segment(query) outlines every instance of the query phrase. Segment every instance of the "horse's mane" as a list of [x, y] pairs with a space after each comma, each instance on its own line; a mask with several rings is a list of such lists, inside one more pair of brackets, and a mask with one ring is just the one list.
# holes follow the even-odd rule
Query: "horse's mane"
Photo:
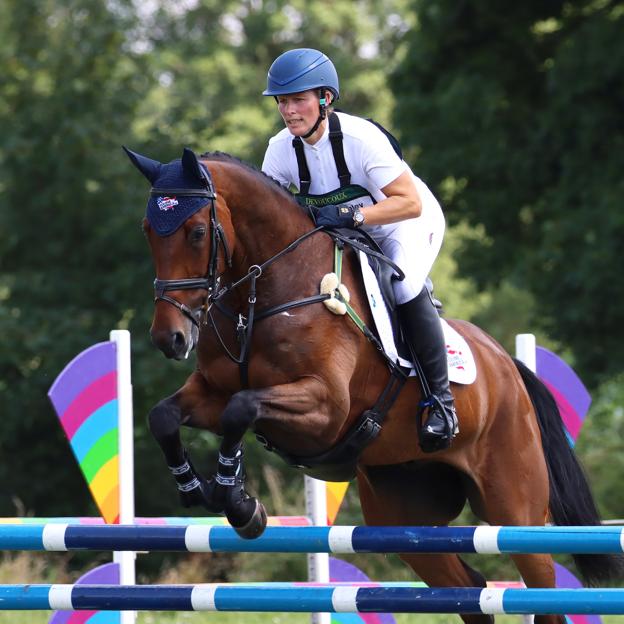
[[295, 200], [294, 195], [277, 180], [273, 178], [255, 166], [243, 160], [228, 153], [217, 151], [212, 152], [206, 152], [200, 155], [200, 159], [234, 163], [249, 171], [265, 184], [270, 184], [272, 188], [276, 187], [280, 191], [295, 204], [299, 205]]

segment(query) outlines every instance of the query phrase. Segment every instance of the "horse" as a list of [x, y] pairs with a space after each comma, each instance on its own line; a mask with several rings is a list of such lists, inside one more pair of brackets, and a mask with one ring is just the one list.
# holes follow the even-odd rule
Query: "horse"
[[[290, 192], [253, 167], [225, 153], [206, 153], [199, 157], [186, 147], [181, 158], [164, 164], [125, 149], [132, 162], [151, 183], [150, 200], [160, 202], [142, 221], [155, 268], [155, 308], [150, 333], [153, 344], [168, 358], [183, 359], [196, 349], [197, 366], [181, 388], [149, 411], [148, 424], [176, 481], [183, 506], [202, 505], [212, 513], [223, 513], [241, 536], [252, 540], [264, 530], [267, 515], [263, 505], [245, 490], [242, 438], [249, 429], [301, 470], [316, 475], [312, 458], [329, 457], [387, 388], [391, 369], [376, 345], [352, 322], [320, 306], [319, 283], [333, 267], [335, 238], [318, 228]], [[468, 503], [480, 521], [494, 525], [596, 525], [601, 522], [586, 478], [566, 438], [556, 403], [543, 383], [480, 328], [463, 320], [448, 320], [467, 342], [476, 362], [477, 380], [469, 385], [452, 385], [461, 429], [450, 448], [426, 455], [419, 447], [417, 413], [422, 388], [413, 376], [405, 381], [391, 403], [382, 426], [351, 459], [366, 525], [449, 525]], [[456, 554], [404, 554], [399, 556], [430, 586], [485, 587], [485, 578]], [[221, 437], [217, 472], [208, 480], [198, 473], [180, 439], [180, 426], [207, 430]], [[350, 303], [367, 327], [373, 323], [355, 252], [345, 247], [341, 280], [350, 293]], [[513, 554], [512, 558], [527, 587], [555, 587], [554, 562], [549, 554]], [[618, 576], [619, 560], [610, 555], [580, 555], [574, 558], [586, 583], [594, 584]], [[461, 615], [465, 623], [494, 622], [491, 615]], [[561, 615], [536, 616], [537, 624], [563, 623]], [[344, 474], [330, 468], [323, 478], [344, 481]], [[192, 202], [176, 217], [174, 213], [190, 198]], [[159, 218], [173, 219], [171, 227], [161, 225]]]

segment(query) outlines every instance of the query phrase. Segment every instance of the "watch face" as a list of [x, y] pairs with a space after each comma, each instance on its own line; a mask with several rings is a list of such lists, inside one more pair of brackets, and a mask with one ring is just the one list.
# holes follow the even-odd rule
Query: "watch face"
[[363, 224], [365, 219], [363, 213], [359, 211], [357, 211], [354, 215], [354, 220], [355, 224], [359, 226]]

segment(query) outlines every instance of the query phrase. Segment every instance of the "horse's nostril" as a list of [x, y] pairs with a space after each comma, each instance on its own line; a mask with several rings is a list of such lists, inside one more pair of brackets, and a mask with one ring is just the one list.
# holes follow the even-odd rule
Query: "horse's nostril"
[[172, 348], [174, 353], [178, 354], [184, 351], [186, 347], [186, 341], [184, 333], [180, 331], [173, 333], [172, 338]]
[[181, 358], [187, 353], [187, 342], [183, 331], [167, 331], [163, 330], [159, 331], [152, 329], [151, 333], [152, 343], [168, 358]]

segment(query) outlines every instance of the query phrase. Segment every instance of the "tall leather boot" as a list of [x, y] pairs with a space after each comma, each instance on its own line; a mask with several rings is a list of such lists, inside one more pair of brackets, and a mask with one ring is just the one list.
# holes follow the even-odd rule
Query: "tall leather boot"
[[[430, 390], [430, 396], [423, 398], [419, 408], [419, 417], [421, 425], [420, 446], [423, 452], [429, 453], [447, 448], [458, 431], [458, 423], [448, 377], [447, 357], [445, 340], [438, 312], [434, 306], [426, 287], [413, 299], [398, 306], [399, 317], [405, 338], [413, 355], [419, 361]], [[423, 415], [426, 410], [426, 418], [423, 425]]]

